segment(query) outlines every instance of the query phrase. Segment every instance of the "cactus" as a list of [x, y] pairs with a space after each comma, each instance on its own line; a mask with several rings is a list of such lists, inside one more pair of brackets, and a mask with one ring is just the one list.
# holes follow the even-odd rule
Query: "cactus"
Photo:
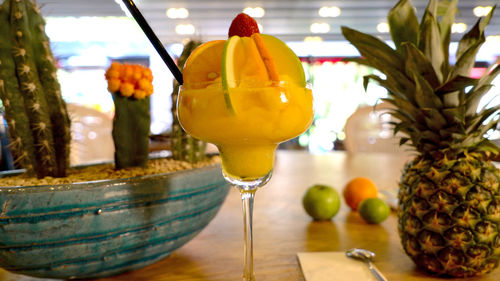
[[153, 78], [150, 69], [137, 65], [121, 64], [114, 62], [106, 72], [106, 78], [108, 82], [108, 90], [112, 95], [115, 107], [115, 114], [113, 120], [113, 124], [112, 135], [115, 147], [115, 165], [116, 169], [122, 169], [130, 167], [147, 167], [149, 152], [149, 131], [151, 119], [150, 114], [150, 96], [153, 92], [152, 80]]
[[[205, 158], [206, 142], [201, 141], [187, 134], [180, 125], [177, 114], [177, 103], [179, 87], [178, 81], [174, 80], [173, 92], [171, 96], [172, 98], [172, 112], [173, 120], [171, 137], [171, 145], [172, 157], [176, 160], [181, 160], [193, 163], [203, 160]], [[182, 69], [188, 57], [195, 48], [201, 44], [201, 42], [193, 41], [189, 41], [184, 47], [183, 51], [177, 62], [178, 67]]]
[[70, 122], [65, 103], [62, 98], [56, 75], [56, 68], [48, 39], [44, 30], [45, 23], [35, 3], [27, 0], [5, 0], [0, 7], [0, 97], [3, 103], [11, 141], [11, 149], [15, 158], [15, 163], [26, 169], [28, 173], [35, 174], [39, 179], [46, 176], [61, 177], [66, 176], [66, 170], [69, 165], [70, 137]]
[[113, 120], [112, 136], [115, 144], [115, 168], [120, 169], [137, 166], [146, 167], [149, 153], [149, 141], [150, 115], [149, 109], [150, 107], [150, 98], [146, 97], [142, 99], [138, 99], [125, 97], [118, 93], [112, 93], [113, 99], [115, 106], [115, 114]]

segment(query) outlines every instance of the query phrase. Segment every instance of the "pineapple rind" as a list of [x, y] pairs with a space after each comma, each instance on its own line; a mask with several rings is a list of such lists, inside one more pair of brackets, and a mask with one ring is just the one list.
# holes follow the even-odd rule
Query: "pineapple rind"
[[416, 264], [420, 267], [440, 275], [446, 275], [458, 277], [466, 277], [484, 274], [489, 272], [499, 265], [500, 256], [500, 174], [493, 164], [470, 155], [450, 160], [444, 157], [439, 160], [427, 159], [422, 156], [417, 157], [411, 162], [406, 165], [400, 184], [398, 217], [399, 223], [399, 231], [404, 250]]

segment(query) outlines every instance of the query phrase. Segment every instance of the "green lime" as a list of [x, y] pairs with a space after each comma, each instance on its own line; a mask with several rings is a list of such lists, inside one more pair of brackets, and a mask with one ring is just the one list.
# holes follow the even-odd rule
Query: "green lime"
[[336, 215], [339, 210], [340, 206], [340, 196], [338, 192], [333, 188], [329, 186], [325, 185], [321, 185], [317, 184], [310, 187], [303, 196], [302, 203], [306, 213], [316, 220], [328, 220], [332, 218]]
[[387, 203], [385, 203], [382, 199], [378, 198], [369, 198], [364, 200], [359, 204], [358, 211], [361, 216], [366, 222], [375, 224], [383, 222], [388, 217], [390, 213], [390, 209]]

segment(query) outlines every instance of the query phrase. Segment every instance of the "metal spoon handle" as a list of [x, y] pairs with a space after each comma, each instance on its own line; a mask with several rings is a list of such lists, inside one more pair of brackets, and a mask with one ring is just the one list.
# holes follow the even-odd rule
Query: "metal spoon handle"
[[367, 262], [368, 267], [373, 274], [376, 278], [379, 281], [387, 281], [387, 280], [382, 274], [375, 266], [372, 262], [368, 261]]

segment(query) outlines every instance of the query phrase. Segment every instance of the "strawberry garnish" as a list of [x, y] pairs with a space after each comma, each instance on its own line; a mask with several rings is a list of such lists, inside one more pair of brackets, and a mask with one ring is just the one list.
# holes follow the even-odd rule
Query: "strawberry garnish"
[[255, 33], [259, 33], [259, 29], [257, 23], [253, 18], [248, 15], [244, 13], [239, 13], [233, 20], [230, 26], [228, 34], [229, 37], [236, 35], [242, 37], [249, 37], [253, 34]]

